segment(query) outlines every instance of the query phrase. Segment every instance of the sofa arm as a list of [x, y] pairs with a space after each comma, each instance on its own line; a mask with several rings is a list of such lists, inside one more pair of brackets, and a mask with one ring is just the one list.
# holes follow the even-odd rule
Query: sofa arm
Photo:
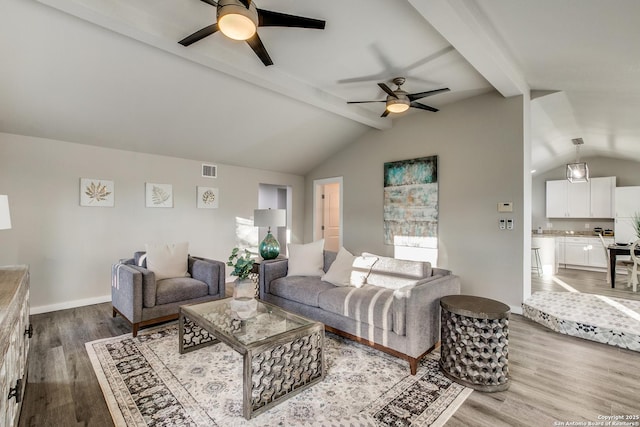
[[406, 335], [408, 339], [407, 354], [413, 357], [418, 357], [438, 342], [440, 330], [440, 300], [442, 296], [460, 294], [460, 280], [458, 276], [451, 274], [444, 276], [435, 276], [421, 281], [415, 286], [405, 291], [406, 301]]
[[194, 279], [204, 282], [208, 285], [209, 295], [218, 295], [222, 298], [224, 298], [226, 290], [225, 285], [225, 264], [222, 262], [205, 258], [189, 256], [189, 272]]
[[142, 318], [143, 296], [143, 273], [133, 266], [122, 264], [114, 264], [112, 267], [112, 306], [117, 310], [132, 323], [140, 322]]
[[259, 272], [259, 291], [260, 299], [264, 299], [264, 295], [270, 293], [270, 284], [272, 281], [286, 276], [288, 272], [288, 259], [277, 259], [273, 260], [265, 260], [260, 263]]

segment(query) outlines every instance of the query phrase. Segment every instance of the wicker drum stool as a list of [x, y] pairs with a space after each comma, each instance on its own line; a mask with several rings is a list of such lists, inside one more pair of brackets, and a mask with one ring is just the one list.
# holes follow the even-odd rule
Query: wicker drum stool
[[461, 384], [480, 391], [490, 392], [506, 390], [509, 386], [508, 353], [508, 322], [510, 310], [506, 304], [486, 298], [464, 295], [451, 295], [441, 298], [441, 350], [440, 366], [447, 377]]

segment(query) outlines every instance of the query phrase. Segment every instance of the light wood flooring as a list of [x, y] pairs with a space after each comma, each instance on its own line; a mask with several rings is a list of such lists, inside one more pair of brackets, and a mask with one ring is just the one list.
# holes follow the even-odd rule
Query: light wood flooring
[[[554, 426], [557, 421], [596, 422], [599, 416], [620, 415], [640, 415], [640, 353], [555, 333], [518, 315], [512, 315], [510, 323], [509, 364], [511, 375], [511, 386], [507, 391], [495, 393], [473, 392], [446, 425], [463, 427], [528, 426]], [[109, 303], [31, 316], [34, 327], [29, 367], [29, 377], [19, 426], [112, 426], [111, 417], [84, 347], [84, 342], [130, 333], [130, 326], [120, 317], [112, 319]], [[610, 292], [604, 281], [604, 274], [571, 270], [561, 271], [559, 278], [577, 289], [584, 291], [600, 289], [599, 281]], [[562, 287], [547, 279], [533, 278], [533, 290], [546, 290], [563, 291]], [[621, 297], [628, 296], [621, 286], [616, 295], [607, 295]]]

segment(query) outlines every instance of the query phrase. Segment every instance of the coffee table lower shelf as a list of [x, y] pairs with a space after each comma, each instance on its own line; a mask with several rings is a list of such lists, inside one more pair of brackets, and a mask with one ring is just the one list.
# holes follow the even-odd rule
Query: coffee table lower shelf
[[179, 321], [179, 349], [181, 354], [196, 350], [222, 341], [243, 355], [243, 416], [247, 419], [254, 417], [324, 379], [325, 374], [324, 359], [324, 325], [316, 322], [246, 345], [230, 338], [204, 322], [188, 317], [181, 309]]

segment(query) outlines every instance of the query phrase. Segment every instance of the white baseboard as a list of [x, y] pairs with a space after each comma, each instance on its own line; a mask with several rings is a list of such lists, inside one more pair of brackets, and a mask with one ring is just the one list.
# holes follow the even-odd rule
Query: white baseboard
[[33, 307], [30, 308], [30, 313], [31, 315], [44, 313], [68, 309], [84, 306], [102, 303], [111, 301], [111, 294], [103, 296], [79, 300], [70, 301], [62, 303], [43, 306]]
[[509, 308], [510, 306], [511, 313], [522, 315], [523, 312], [522, 307], [521, 305], [515, 306], [510, 305]]

